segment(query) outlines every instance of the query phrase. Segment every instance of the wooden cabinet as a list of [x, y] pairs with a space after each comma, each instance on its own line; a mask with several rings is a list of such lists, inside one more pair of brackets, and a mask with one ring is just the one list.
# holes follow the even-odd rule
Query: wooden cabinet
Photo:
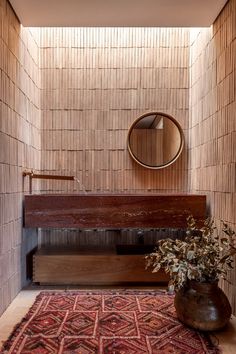
[[118, 255], [114, 252], [91, 250], [56, 250], [44, 249], [38, 251], [34, 256], [33, 281], [43, 284], [61, 284], [100, 285], [109, 285], [132, 284], [140, 283], [144, 284], [151, 283], [167, 283], [169, 278], [164, 271], [154, 274], [149, 270], [145, 270], [145, 262], [144, 255]]
[[[25, 227], [54, 228], [88, 228], [92, 229], [105, 228], [123, 229], [124, 228], [138, 229], [147, 228], [186, 228], [186, 217], [191, 214], [200, 222], [205, 218], [206, 208], [206, 197], [202, 195], [175, 195], [153, 194], [104, 194], [62, 195], [25, 195], [24, 213], [25, 217]], [[116, 251], [95, 250], [41, 249], [34, 255], [33, 280], [42, 284], [78, 284], [89, 285], [98, 284], [153, 283], [162, 283], [168, 281], [168, 276], [163, 272], [152, 274], [150, 270], [146, 271], [145, 266], [144, 255], [136, 254], [117, 254]]]

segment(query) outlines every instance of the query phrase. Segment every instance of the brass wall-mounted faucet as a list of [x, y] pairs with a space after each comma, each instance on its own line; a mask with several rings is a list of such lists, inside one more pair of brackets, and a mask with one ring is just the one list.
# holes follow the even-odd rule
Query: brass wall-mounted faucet
[[32, 194], [32, 179], [47, 179], [64, 180], [69, 180], [76, 181], [76, 178], [73, 176], [66, 176], [56, 175], [40, 174], [36, 173], [32, 170], [28, 171], [23, 171], [23, 177], [29, 176], [29, 193]]

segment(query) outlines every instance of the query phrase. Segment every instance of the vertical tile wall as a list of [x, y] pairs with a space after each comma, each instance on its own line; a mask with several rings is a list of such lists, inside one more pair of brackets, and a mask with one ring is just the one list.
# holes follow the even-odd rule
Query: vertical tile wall
[[22, 213], [23, 189], [27, 190], [27, 183], [23, 184], [22, 172], [26, 169], [40, 169], [40, 114], [39, 105], [40, 101], [39, 90], [39, 76], [38, 63], [39, 55], [38, 46], [29, 30], [22, 27], [19, 23], [7, 0], [0, 0], [0, 315], [10, 303], [25, 282], [25, 256], [37, 242], [37, 238], [33, 231], [29, 236], [22, 231]]
[[[186, 138], [188, 130], [188, 104], [189, 29], [137, 28], [42, 28], [41, 33], [40, 63], [42, 86], [42, 171], [46, 173], [73, 175], [77, 177], [81, 183], [71, 182], [50, 181], [42, 183], [42, 192], [83, 192], [87, 191], [112, 192], [144, 192], [148, 191], [165, 192], [182, 192], [187, 190], [187, 161], [186, 146], [181, 157], [174, 165], [162, 170], [150, 170], [137, 165], [128, 154], [126, 141], [129, 127], [136, 118], [148, 111], [152, 110], [169, 113], [177, 119], [183, 128]], [[117, 242], [135, 242], [136, 236], [129, 232], [118, 234], [113, 232], [99, 233], [68, 231], [56, 230], [42, 231], [42, 244], [62, 244], [113, 244]]]
[[[219, 228], [221, 219], [225, 220], [232, 228], [236, 229], [236, 115], [236, 0], [230, 0], [211, 28], [190, 31], [190, 101], [189, 160], [190, 174], [189, 187], [191, 192], [207, 194], [209, 212], [215, 219]], [[222, 286], [228, 295], [236, 314], [236, 273], [234, 269], [229, 276], [230, 284], [222, 281]]]
[[132, 161], [127, 151], [126, 142], [128, 130], [132, 122], [140, 115], [151, 110], [164, 111], [174, 116], [182, 126], [187, 136], [188, 122], [188, 101], [189, 29], [127, 28], [43, 28], [41, 32], [41, 49], [42, 105], [42, 170], [46, 172], [73, 175], [77, 176], [81, 184], [50, 181], [42, 185], [44, 190], [61, 191], [65, 190], [76, 191], [82, 190], [93, 191], [171, 191], [171, 192], [187, 190], [187, 166], [186, 149], [181, 158], [172, 166], [166, 169], [157, 171], [145, 169]]

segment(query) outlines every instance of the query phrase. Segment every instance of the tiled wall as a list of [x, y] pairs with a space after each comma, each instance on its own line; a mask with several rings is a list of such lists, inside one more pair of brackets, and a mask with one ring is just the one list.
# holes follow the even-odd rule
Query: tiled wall
[[[172, 114], [183, 127], [186, 138], [188, 130], [188, 97], [189, 29], [126, 28], [46, 28], [41, 30], [41, 49], [42, 107], [42, 170], [46, 173], [73, 175], [77, 177], [81, 183], [71, 182], [50, 181], [42, 183], [42, 191], [73, 191], [77, 192], [94, 191], [128, 192], [156, 191], [181, 192], [187, 190], [187, 161], [186, 146], [181, 157], [173, 166], [157, 171], [143, 168], [135, 163], [129, 155], [127, 148], [128, 129], [136, 118], [148, 111], [154, 110]], [[48, 231], [42, 230], [42, 245], [54, 244], [105, 245], [110, 246], [116, 243], [127, 243], [136, 242], [137, 234], [129, 232], [108, 232], [98, 233], [55, 230]], [[145, 242], [149, 242], [153, 235], [145, 238]]]
[[[220, 227], [220, 219], [225, 221], [236, 230], [236, 111], [236, 0], [230, 0], [212, 27], [201, 30], [191, 30], [190, 63], [190, 124], [189, 141], [190, 175], [189, 186], [191, 192], [207, 194], [208, 200], [209, 213], [216, 219], [217, 226]], [[234, 269], [229, 276], [231, 284], [223, 281], [222, 285], [228, 295], [236, 313], [236, 273]]]
[[39, 92], [38, 47], [29, 30], [21, 27], [10, 6], [6, 0], [0, 0], [0, 315], [24, 284], [26, 278], [25, 263], [26, 255], [36, 243], [37, 239], [34, 232], [29, 235], [22, 231], [22, 212], [23, 190], [27, 191], [27, 183], [23, 184], [22, 172], [26, 169], [40, 169], [40, 113], [39, 109], [40, 99]]
[[163, 111], [172, 115], [180, 122], [187, 136], [188, 122], [188, 95], [189, 29], [123, 28], [41, 28], [41, 58], [43, 130], [42, 135], [42, 170], [46, 172], [73, 175], [77, 176], [84, 187], [74, 183], [63, 183], [51, 181], [43, 185], [44, 190], [62, 190], [113, 191], [184, 191], [187, 187], [187, 166], [186, 149], [179, 160], [172, 166], [163, 170], [155, 171], [146, 169], [133, 162], [128, 153], [126, 143], [128, 130], [132, 122], [140, 115], [151, 110]]

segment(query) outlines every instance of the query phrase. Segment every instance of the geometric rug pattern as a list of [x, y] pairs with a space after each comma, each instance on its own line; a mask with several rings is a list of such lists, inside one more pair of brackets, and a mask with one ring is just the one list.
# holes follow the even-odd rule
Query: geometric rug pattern
[[116, 290], [86, 291], [40, 292], [33, 305], [27, 314], [15, 328], [9, 339], [5, 343], [0, 353], [26, 354], [106, 354], [215, 354], [220, 352], [218, 348], [212, 344], [207, 335], [193, 330], [180, 323], [177, 319], [173, 303], [174, 296], [160, 291]]

